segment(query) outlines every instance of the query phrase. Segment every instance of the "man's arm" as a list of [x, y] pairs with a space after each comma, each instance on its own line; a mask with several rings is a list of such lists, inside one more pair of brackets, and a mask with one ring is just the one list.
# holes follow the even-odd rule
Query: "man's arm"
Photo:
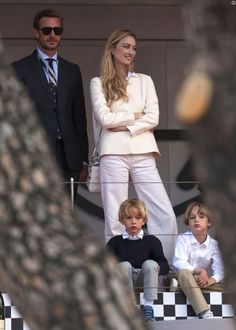
[[82, 78], [80, 70], [78, 65], [76, 65], [76, 85], [77, 85], [76, 89], [76, 93], [74, 109], [74, 116], [76, 123], [77, 130], [77, 134], [79, 138], [79, 143], [83, 161], [83, 167], [80, 173], [79, 177], [79, 181], [83, 182], [86, 181], [88, 173], [88, 147], [87, 124], [84, 94]]

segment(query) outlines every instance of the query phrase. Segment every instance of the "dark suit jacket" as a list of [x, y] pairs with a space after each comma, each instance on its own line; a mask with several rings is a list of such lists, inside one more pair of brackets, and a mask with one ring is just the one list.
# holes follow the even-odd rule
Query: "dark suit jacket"
[[87, 128], [85, 106], [82, 80], [79, 66], [68, 61], [58, 56], [58, 90], [57, 113], [50, 95], [47, 79], [42, 65], [37, 56], [36, 49], [31, 55], [13, 63], [14, 68], [18, 77], [28, 89], [30, 95], [34, 101], [38, 112], [44, 126], [47, 132], [52, 148], [56, 149], [57, 129], [59, 124], [65, 148], [66, 157], [69, 168], [76, 171], [80, 170], [84, 161], [88, 162], [88, 147]]

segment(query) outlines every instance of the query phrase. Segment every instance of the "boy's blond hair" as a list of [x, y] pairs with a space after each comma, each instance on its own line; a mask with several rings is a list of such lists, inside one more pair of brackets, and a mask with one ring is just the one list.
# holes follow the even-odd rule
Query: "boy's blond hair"
[[187, 208], [185, 214], [184, 222], [188, 227], [189, 223], [189, 218], [194, 207], [199, 207], [199, 211], [198, 212], [199, 214], [203, 214], [208, 220], [209, 227], [212, 226], [213, 222], [212, 216], [209, 209], [203, 204], [199, 202], [192, 202]]
[[146, 207], [144, 202], [138, 199], [128, 199], [121, 203], [119, 210], [119, 215], [118, 213], [119, 220], [122, 224], [122, 220], [123, 218], [128, 216], [130, 207], [131, 208], [133, 208], [137, 209], [141, 217], [144, 219], [145, 223], [148, 221], [148, 216]]

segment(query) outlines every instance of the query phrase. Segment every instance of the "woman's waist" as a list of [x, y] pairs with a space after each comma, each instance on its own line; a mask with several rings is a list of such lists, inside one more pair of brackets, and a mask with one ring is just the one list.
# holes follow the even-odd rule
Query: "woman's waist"
[[144, 152], [146, 153], [137, 153], [123, 154], [107, 153], [100, 155], [100, 158], [105, 157], [153, 157], [155, 158], [159, 156], [159, 154], [155, 152], [146, 152], [148, 153]]
[[115, 132], [103, 129], [101, 133], [100, 140], [101, 144], [104, 143], [106, 143], [108, 141], [118, 143], [122, 143], [122, 142], [135, 144], [136, 143], [140, 143], [140, 141], [144, 142], [145, 144], [145, 141], [155, 141], [155, 138], [153, 132], [148, 130], [136, 135], [132, 136], [130, 131], [123, 131]]
[[159, 155], [159, 150], [153, 133], [149, 132], [145, 132], [137, 136], [131, 137], [130, 132], [124, 131], [126, 132], [116, 132], [108, 133], [104, 132], [100, 137], [99, 146], [99, 152], [100, 156], [106, 154], [141, 154], [150, 152], [151, 153], [158, 153]]
[[131, 143], [127, 144], [122, 144], [120, 140], [119, 144], [115, 144], [109, 143], [111, 144], [106, 144], [102, 143], [99, 147], [99, 156], [108, 155], [128, 155], [132, 154], [137, 155], [142, 154], [146, 154], [150, 153], [151, 154], [155, 154], [156, 156], [160, 156], [160, 153], [156, 143], [155, 142], [143, 145], [135, 145]]

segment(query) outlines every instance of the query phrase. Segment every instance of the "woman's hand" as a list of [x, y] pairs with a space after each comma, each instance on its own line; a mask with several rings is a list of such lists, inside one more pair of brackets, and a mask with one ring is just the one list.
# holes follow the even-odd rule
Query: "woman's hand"
[[128, 128], [125, 126], [117, 126], [119, 127], [110, 128], [107, 130], [114, 132], [128, 131]]
[[135, 120], [141, 118], [143, 114], [142, 112], [134, 112]]

